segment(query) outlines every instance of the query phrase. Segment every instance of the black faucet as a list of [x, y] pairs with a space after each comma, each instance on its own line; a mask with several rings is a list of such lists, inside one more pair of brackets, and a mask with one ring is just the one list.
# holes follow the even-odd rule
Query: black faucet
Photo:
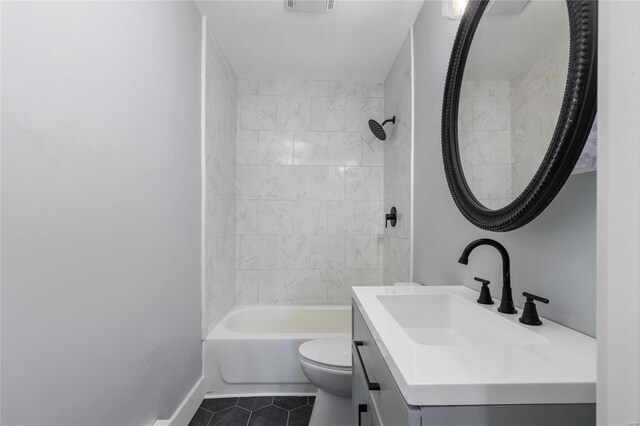
[[500, 253], [502, 257], [503, 267], [503, 282], [501, 302], [498, 311], [507, 314], [515, 314], [517, 311], [514, 306], [510, 278], [510, 259], [507, 251], [504, 246], [495, 240], [483, 238], [471, 242], [464, 250], [458, 261], [460, 263], [466, 265], [468, 264], [468, 257], [472, 250], [481, 245], [488, 245], [497, 249]]

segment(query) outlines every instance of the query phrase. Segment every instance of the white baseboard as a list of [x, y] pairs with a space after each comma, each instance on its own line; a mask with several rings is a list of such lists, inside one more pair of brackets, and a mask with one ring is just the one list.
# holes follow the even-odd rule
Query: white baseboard
[[157, 420], [153, 426], [187, 426], [190, 421], [195, 414], [205, 395], [204, 376], [201, 376], [174, 413], [170, 419]]

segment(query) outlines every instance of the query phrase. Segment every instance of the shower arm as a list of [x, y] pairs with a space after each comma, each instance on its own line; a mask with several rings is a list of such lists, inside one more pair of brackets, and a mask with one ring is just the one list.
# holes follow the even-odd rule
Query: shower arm
[[382, 126], [384, 126], [386, 123], [391, 122], [394, 124], [395, 124], [395, 121], [396, 117], [394, 116], [390, 119], [388, 119], [382, 122], [381, 125]]

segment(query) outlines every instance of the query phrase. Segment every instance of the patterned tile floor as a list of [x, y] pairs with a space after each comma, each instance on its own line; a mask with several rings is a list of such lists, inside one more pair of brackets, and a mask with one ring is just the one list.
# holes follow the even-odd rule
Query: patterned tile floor
[[226, 398], [204, 399], [188, 426], [308, 426], [315, 397], [299, 396], [269, 396], [267, 397], [242, 397]]

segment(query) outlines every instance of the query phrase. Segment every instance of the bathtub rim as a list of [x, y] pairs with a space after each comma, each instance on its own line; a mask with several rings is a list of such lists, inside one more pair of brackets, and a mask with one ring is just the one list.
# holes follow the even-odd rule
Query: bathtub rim
[[230, 330], [226, 326], [226, 322], [232, 317], [241, 312], [263, 310], [290, 310], [305, 309], [324, 310], [328, 311], [333, 310], [344, 310], [351, 311], [351, 305], [347, 304], [307, 304], [275, 305], [267, 305], [246, 304], [242, 305], [236, 305], [217, 323], [213, 329], [207, 336], [205, 340], [225, 340], [254, 339], [258, 340], [293, 339], [311, 339], [327, 337], [342, 337], [351, 335], [351, 320], [349, 323], [348, 330], [344, 332], [334, 333], [316, 333], [312, 332], [290, 333], [266, 333], [238, 332]]

